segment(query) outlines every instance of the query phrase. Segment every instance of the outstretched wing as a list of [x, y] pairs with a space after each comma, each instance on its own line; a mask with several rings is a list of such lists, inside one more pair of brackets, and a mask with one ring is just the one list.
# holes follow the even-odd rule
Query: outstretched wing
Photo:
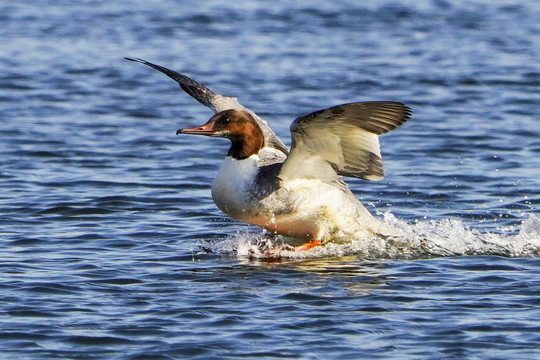
[[270, 146], [282, 152], [286, 155], [288, 153], [288, 149], [283, 143], [275, 134], [268, 125], [266, 121], [262, 119], [252, 111], [239, 103], [237, 98], [222, 95], [215, 93], [202, 84], [180, 73], [138, 58], [132, 58], [124, 57], [127, 60], [141, 63], [159, 71], [176, 81], [185, 92], [197, 100], [197, 101], [213, 110], [216, 113], [226, 110], [232, 109], [248, 111], [258, 122], [262, 130], [265, 137], [266, 146]]
[[339, 175], [361, 178], [367, 180], [381, 180], [384, 176], [384, 172], [378, 136], [394, 129], [406, 122], [410, 117], [412, 113], [410, 109], [401, 103], [383, 101], [381, 102], [362, 102], [345, 104], [314, 112], [296, 119], [291, 125], [292, 144], [290, 153], [280, 172], [279, 177], [284, 180], [289, 180], [297, 178], [318, 179], [330, 182], [336, 180]]

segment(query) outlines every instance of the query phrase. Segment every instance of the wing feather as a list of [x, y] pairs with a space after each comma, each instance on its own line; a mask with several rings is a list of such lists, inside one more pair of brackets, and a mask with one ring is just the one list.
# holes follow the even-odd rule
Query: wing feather
[[280, 178], [284, 179], [305, 178], [318, 178], [329, 182], [334, 181], [340, 176], [347, 176], [361, 178], [367, 180], [379, 180], [385, 177], [378, 136], [394, 129], [406, 122], [411, 117], [411, 110], [401, 103], [381, 101], [383, 102], [364, 102], [345, 104], [314, 112], [298, 118], [292, 123], [290, 128], [292, 139], [291, 151], [280, 172]]

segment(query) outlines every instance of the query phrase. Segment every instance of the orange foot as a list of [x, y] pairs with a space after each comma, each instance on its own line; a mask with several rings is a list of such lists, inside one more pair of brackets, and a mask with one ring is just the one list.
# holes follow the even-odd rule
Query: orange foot
[[266, 250], [254, 249], [250, 249], [249, 252], [254, 255], [256, 254], [263, 257], [272, 258], [280, 258], [288, 254], [301, 251], [305, 251], [318, 246], [322, 246], [322, 242], [319, 240], [314, 240], [299, 246], [293, 247], [289, 245], [282, 245], [282, 246]]

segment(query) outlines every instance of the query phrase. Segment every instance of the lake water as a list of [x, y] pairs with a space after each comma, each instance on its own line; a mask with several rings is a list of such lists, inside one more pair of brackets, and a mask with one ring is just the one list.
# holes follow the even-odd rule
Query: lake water
[[[178, 358], [427, 359], [540, 359], [540, 119], [540, 4], [536, 1], [326, 1], [267, 2], [257, 1], [134, 1], [17, 1], [0, 3], [0, 359], [174, 359]], [[342, 103], [371, 100], [392, 100], [407, 103], [415, 112], [410, 122], [380, 139], [387, 175], [380, 183], [348, 179], [350, 187], [372, 213], [406, 232], [402, 240], [367, 249], [357, 246], [329, 246], [306, 257], [269, 261], [248, 258], [246, 248], [262, 236], [260, 231], [224, 216], [211, 201], [210, 186], [228, 147], [228, 141], [174, 134], [177, 129], [204, 123], [213, 113], [182, 92], [173, 81], [145, 66], [123, 60], [124, 56], [140, 57], [189, 75], [217, 92], [240, 97], [240, 101], [264, 117], [287, 144], [289, 123], [298, 115]]]

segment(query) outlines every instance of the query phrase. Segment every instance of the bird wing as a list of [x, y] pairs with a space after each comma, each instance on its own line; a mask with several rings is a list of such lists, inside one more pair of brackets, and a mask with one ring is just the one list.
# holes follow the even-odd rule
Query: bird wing
[[394, 129], [406, 122], [412, 114], [411, 110], [403, 104], [396, 102], [380, 101], [382, 102], [362, 102], [345, 104], [317, 111], [298, 118], [290, 125], [292, 140], [291, 150], [278, 176], [283, 180], [290, 180], [299, 178], [316, 179], [331, 182], [336, 181], [340, 175], [361, 178], [367, 180], [379, 180], [385, 177], [378, 136]]
[[204, 85], [180, 73], [138, 58], [130, 58], [126, 57], [127, 60], [141, 63], [159, 71], [176, 81], [183, 90], [202, 104], [210, 108], [216, 113], [226, 110], [232, 109], [248, 111], [255, 119], [258, 123], [262, 130], [265, 138], [265, 144], [278, 150], [284, 154], [288, 154], [288, 149], [272, 130], [268, 125], [266, 121], [262, 119], [252, 111], [240, 104], [236, 97], [230, 97], [215, 93]]

